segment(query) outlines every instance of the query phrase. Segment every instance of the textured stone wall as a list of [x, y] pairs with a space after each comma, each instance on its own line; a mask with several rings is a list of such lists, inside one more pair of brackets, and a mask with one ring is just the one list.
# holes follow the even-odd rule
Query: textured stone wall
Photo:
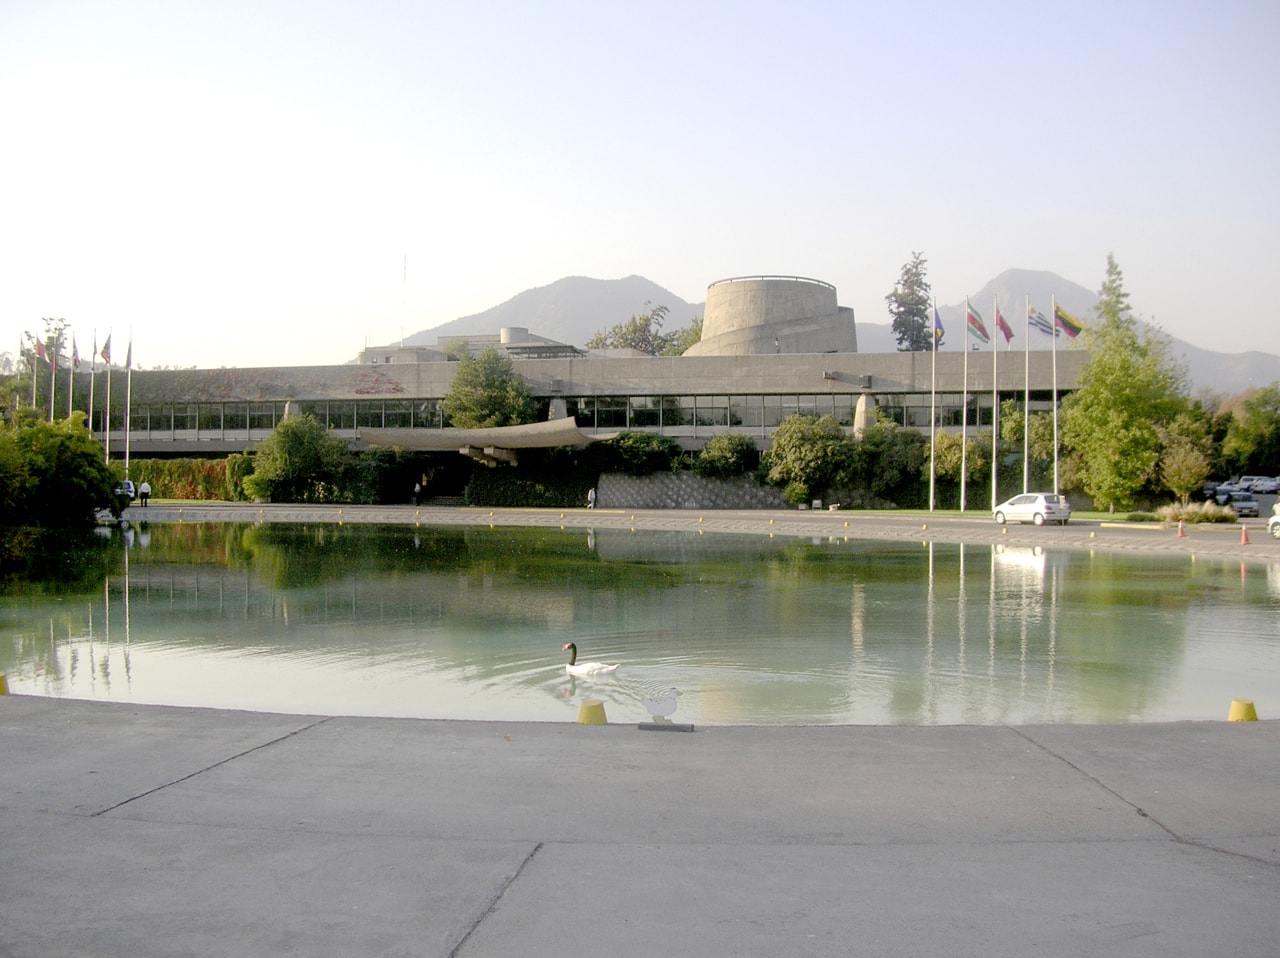
[[597, 489], [597, 508], [682, 509], [783, 509], [789, 508], [779, 489], [761, 486], [750, 478], [731, 480], [706, 479], [689, 473], [665, 473], [642, 477], [613, 473], [601, 475]]

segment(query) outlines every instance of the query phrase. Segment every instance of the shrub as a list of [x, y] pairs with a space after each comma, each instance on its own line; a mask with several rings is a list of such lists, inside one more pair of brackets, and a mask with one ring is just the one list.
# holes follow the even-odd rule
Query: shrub
[[625, 432], [608, 442], [619, 454], [621, 469], [631, 475], [640, 476], [671, 470], [673, 462], [678, 461], [681, 450], [679, 444], [672, 438], [655, 433], [643, 432]]
[[712, 437], [704, 446], [694, 461], [693, 468], [698, 475], [707, 478], [733, 478], [754, 470], [759, 462], [759, 454], [753, 441], [749, 438], [739, 434], [723, 433]]

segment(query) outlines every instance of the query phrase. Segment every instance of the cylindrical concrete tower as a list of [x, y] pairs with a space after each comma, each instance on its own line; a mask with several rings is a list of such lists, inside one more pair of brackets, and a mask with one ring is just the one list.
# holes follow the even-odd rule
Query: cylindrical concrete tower
[[852, 309], [838, 307], [835, 287], [827, 283], [802, 277], [752, 276], [720, 280], [708, 286], [701, 341], [689, 349], [685, 355], [749, 355], [775, 352], [796, 353], [857, 352], [856, 331]]

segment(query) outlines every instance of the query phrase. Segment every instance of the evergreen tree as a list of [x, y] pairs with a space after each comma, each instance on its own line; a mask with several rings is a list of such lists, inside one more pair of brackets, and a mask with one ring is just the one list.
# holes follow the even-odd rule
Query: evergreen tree
[[1064, 401], [1061, 418], [1062, 442], [1071, 460], [1072, 478], [1099, 508], [1130, 508], [1142, 492], [1156, 489], [1162, 444], [1159, 430], [1187, 408], [1184, 372], [1169, 358], [1167, 341], [1154, 332], [1140, 331], [1130, 312], [1123, 277], [1113, 255], [1108, 254], [1106, 275], [1094, 313], [1096, 322], [1086, 326], [1080, 337], [1091, 354], [1079, 380], [1079, 388]]
[[515, 371], [511, 359], [490, 346], [476, 356], [462, 355], [443, 406], [451, 425], [460, 428], [478, 428], [516, 425], [536, 421], [537, 407], [525, 382]]
[[936, 348], [930, 316], [931, 306], [931, 289], [925, 273], [926, 260], [921, 252], [913, 252], [913, 259], [903, 266], [899, 282], [886, 298], [899, 351], [928, 351]]

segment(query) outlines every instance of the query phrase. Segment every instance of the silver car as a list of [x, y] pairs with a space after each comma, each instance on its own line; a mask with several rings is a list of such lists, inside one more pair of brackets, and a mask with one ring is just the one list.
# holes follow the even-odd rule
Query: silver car
[[997, 523], [1004, 524], [1008, 522], [1032, 522], [1036, 525], [1042, 525], [1046, 522], [1055, 522], [1064, 525], [1070, 520], [1071, 510], [1065, 497], [1057, 494], [1049, 493], [1027, 493], [1015, 496], [993, 509], [993, 517]]

